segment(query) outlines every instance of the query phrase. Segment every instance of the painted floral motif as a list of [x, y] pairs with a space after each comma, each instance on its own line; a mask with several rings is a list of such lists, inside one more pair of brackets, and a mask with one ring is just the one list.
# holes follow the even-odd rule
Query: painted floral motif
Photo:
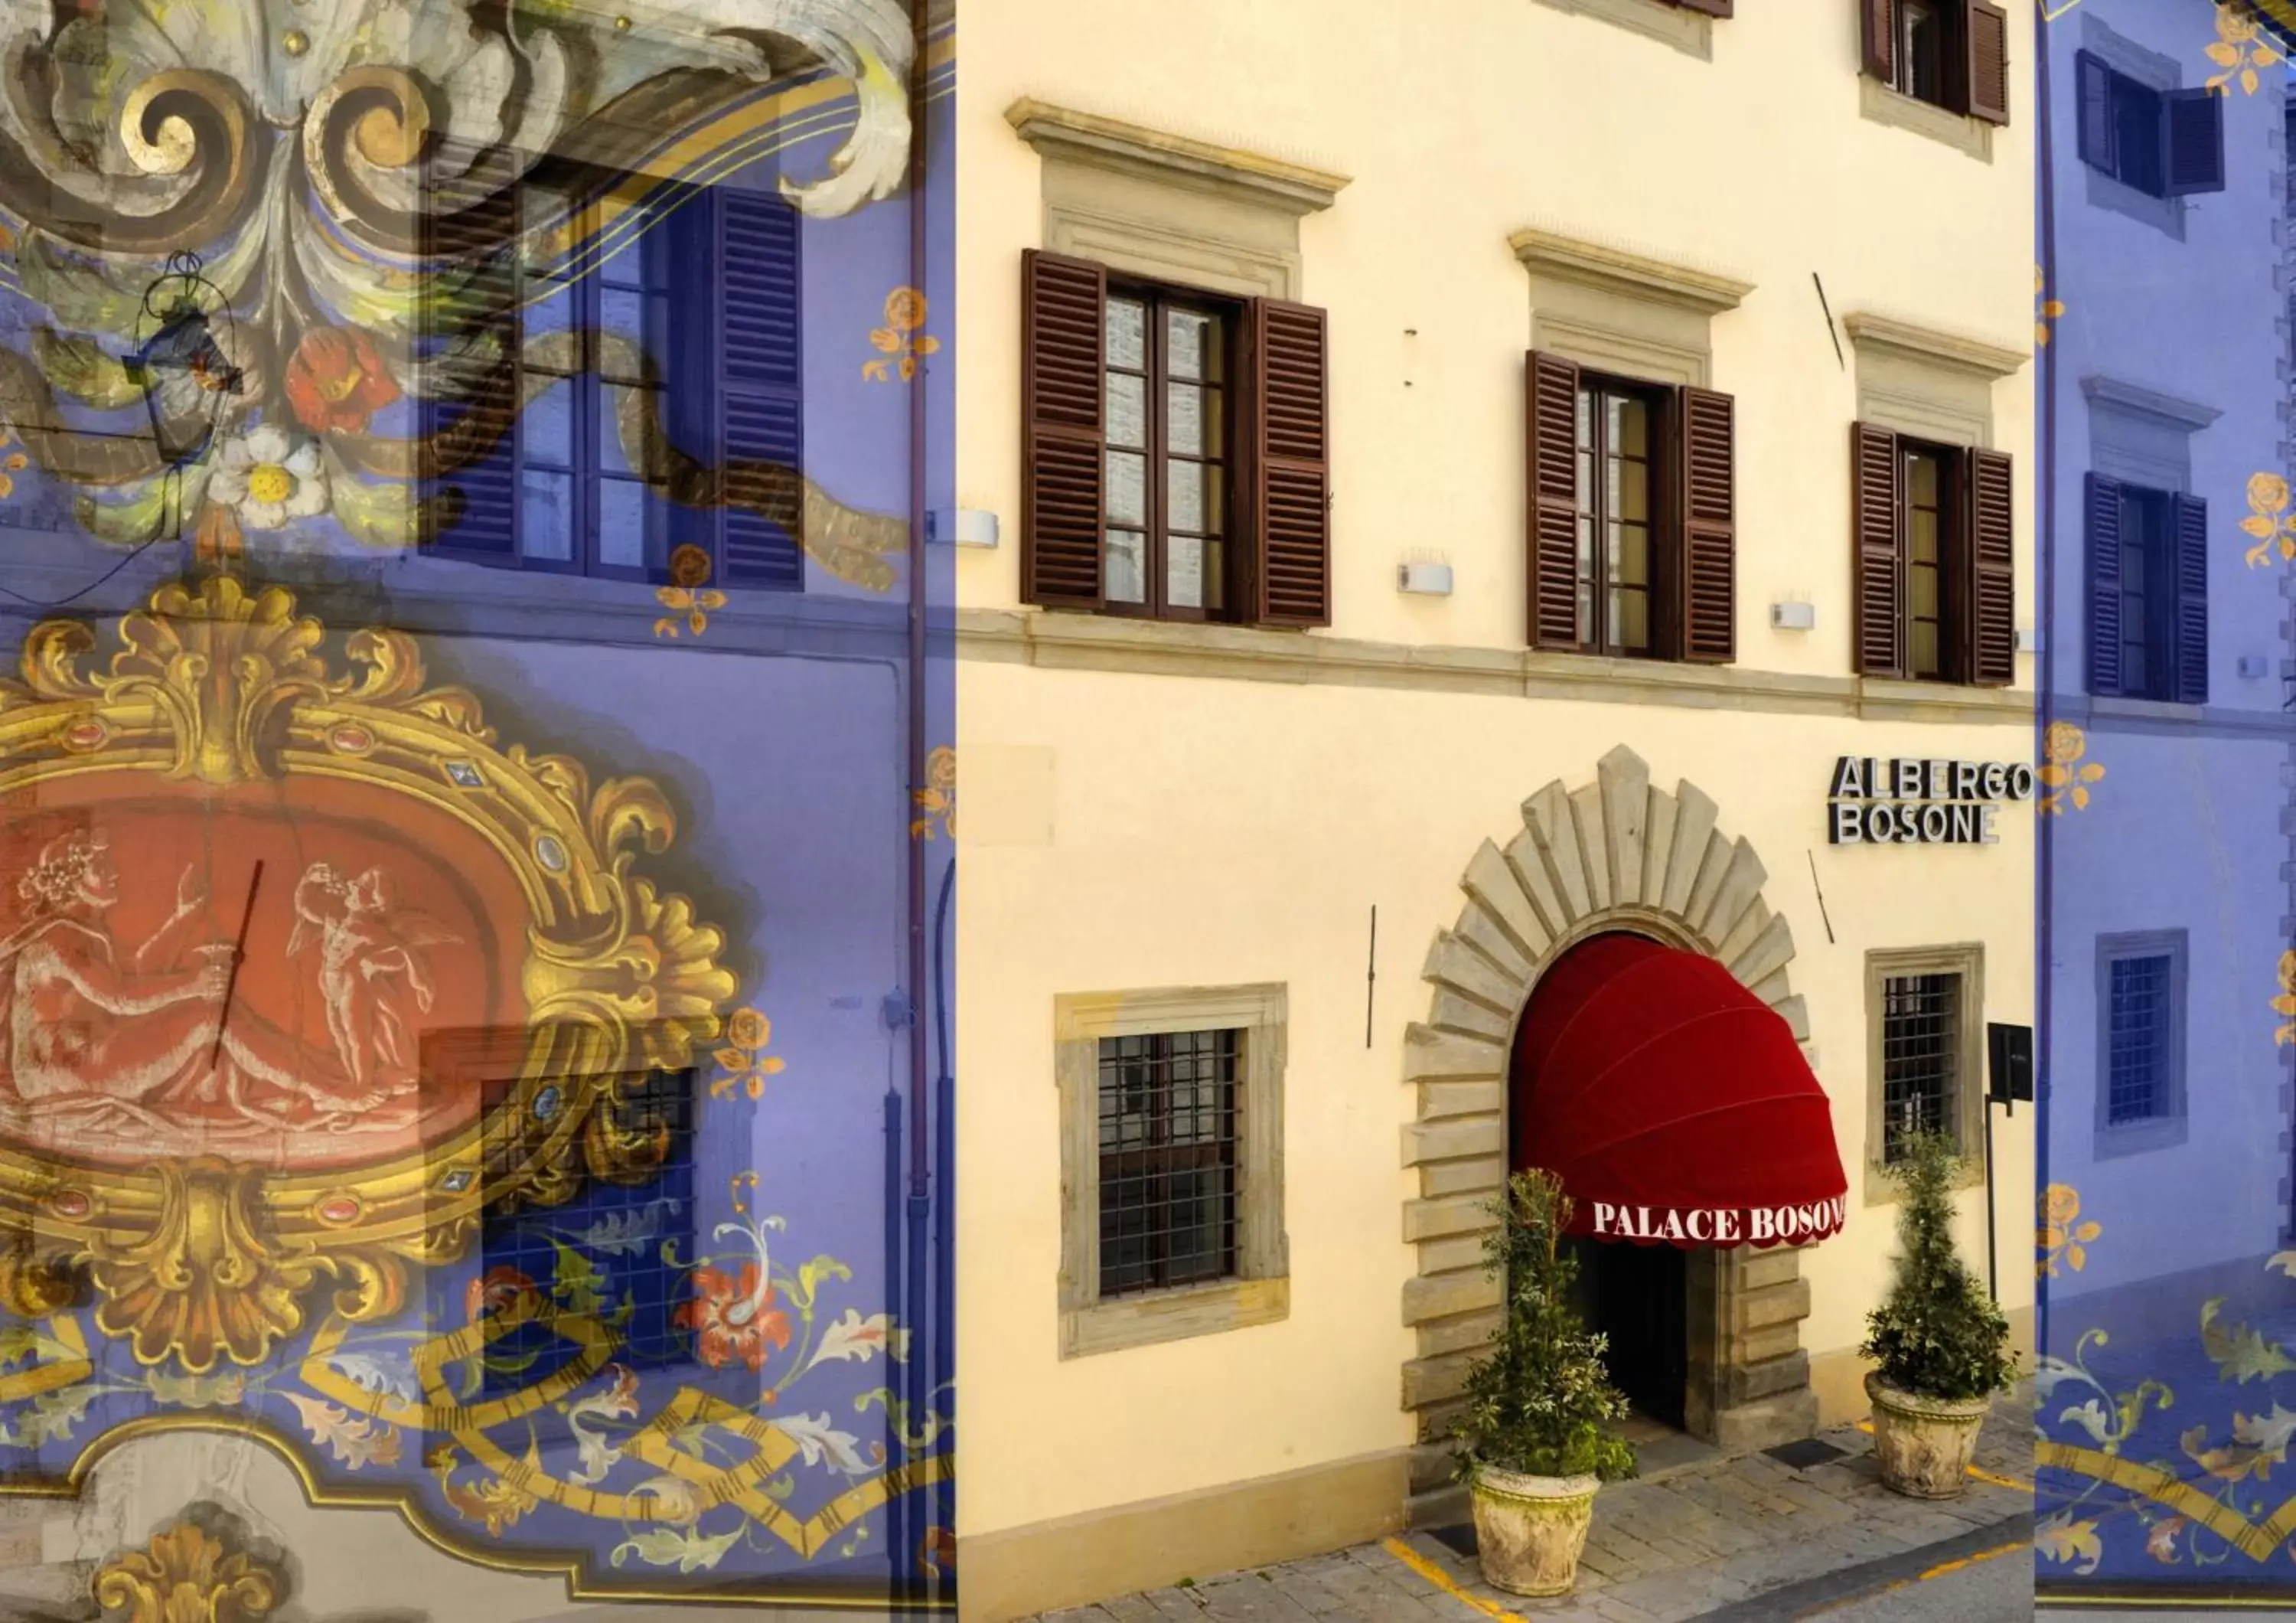
[[705, 589], [715, 568], [709, 551], [700, 546], [688, 544], [676, 547], [669, 560], [670, 584], [657, 589], [657, 600], [673, 614], [654, 622], [653, 635], [676, 638], [681, 635], [677, 615], [685, 615], [685, 628], [698, 638], [707, 630], [707, 613], [723, 608], [728, 600], [721, 590]]
[[2278, 961], [2277, 973], [2280, 993], [2269, 1001], [2274, 1013], [2290, 1017], [2275, 1030], [2276, 1046], [2296, 1042], [2296, 950], [2283, 952]]
[[2262, 24], [2244, 4], [2220, 0], [2214, 9], [2217, 39], [2205, 47], [2206, 57], [2220, 70], [2205, 80], [2206, 88], [2228, 96], [2232, 82], [2236, 80], [2243, 95], [2254, 95], [2259, 87], [2259, 68], [2267, 67], [2283, 60], [2264, 38]]
[[2292, 491], [2287, 479], [2272, 472], [2259, 472], [2251, 476], [2244, 490], [2251, 513], [2239, 523], [2243, 531], [2259, 540], [2258, 544], [2244, 555], [2248, 566], [2254, 567], [2267, 564], [2276, 547], [2283, 561], [2296, 559], [2296, 516], [2291, 516]]
[[927, 780], [924, 787], [912, 792], [913, 802], [924, 815], [911, 823], [912, 837], [932, 840], [936, 821], [951, 840], [956, 839], [955, 751], [947, 746], [933, 748], [927, 758]]
[[766, 1078], [780, 1074], [787, 1067], [783, 1059], [763, 1052], [772, 1042], [772, 1021], [753, 1007], [743, 1007], [727, 1019], [726, 1045], [717, 1050], [713, 1057], [725, 1074], [710, 1084], [712, 1098], [727, 1098], [740, 1086], [752, 1100], [761, 1098]]
[[2081, 1220], [2079, 1197], [2074, 1187], [2052, 1182], [2038, 1199], [2039, 1222], [2037, 1232], [2037, 1246], [2040, 1254], [2037, 1265], [2037, 1277], [2057, 1277], [2060, 1259], [2075, 1273], [2083, 1270], [2087, 1258], [2086, 1248], [2099, 1239], [2103, 1226], [2095, 1220]]
[[695, 1270], [693, 1280], [694, 1298], [678, 1307], [674, 1322], [695, 1332], [697, 1355], [712, 1368], [723, 1367], [736, 1357], [754, 1372], [765, 1363], [767, 1344], [785, 1351], [792, 1336], [788, 1315], [775, 1308], [776, 1294], [755, 1265], [745, 1265], [737, 1275], [709, 1266]]
[[884, 325], [870, 332], [871, 344], [883, 355], [897, 358], [897, 361], [872, 360], [863, 364], [862, 375], [865, 381], [889, 381], [896, 365], [900, 381], [913, 382], [921, 358], [939, 352], [940, 341], [923, 333], [929, 309], [927, 296], [914, 287], [902, 286], [889, 294], [884, 305]]
[[290, 360], [285, 383], [289, 401], [298, 419], [308, 428], [319, 433], [365, 431], [374, 413], [401, 399], [402, 390], [390, 373], [372, 338], [366, 333], [324, 326], [307, 333]]
[[116, 1557], [95, 1572], [91, 1586], [95, 1605], [127, 1623], [263, 1623], [286, 1598], [285, 1577], [269, 1562], [259, 1561], [245, 1550], [228, 1547], [195, 1522], [184, 1521], [153, 1535], [144, 1548]]
[[299, 443], [284, 430], [267, 423], [225, 442], [217, 455], [217, 465], [207, 485], [209, 499], [235, 511], [236, 521], [247, 530], [281, 531], [293, 521], [316, 517], [328, 509], [328, 489], [317, 445], [307, 440]]
[[2051, 723], [2044, 737], [2045, 760], [2037, 775], [2047, 792], [2041, 796], [2037, 809], [2043, 814], [2062, 814], [2069, 805], [2075, 810], [2086, 809], [2090, 800], [2090, 787], [2106, 775], [2103, 764], [2086, 761], [2086, 734], [2078, 725], [2062, 721]]
[[2067, 308], [2061, 301], [2046, 296], [2045, 270], [2037, 263], [2034, 275], [2034, 291], [2036, 304], [2035, 343], [2044, 348], [2051, 342], [2053, 323], [2065, 313]]
[[2103, 1559], [2095, 1519], [2074, 1520], [2066, 1513], [2044, 1520], [2034, 1529], [2034, 1546], [2041, 1559], [2054, 1563], [2073, 1562], [2072, 1570], [2079, 1575], [2094, 1572]]

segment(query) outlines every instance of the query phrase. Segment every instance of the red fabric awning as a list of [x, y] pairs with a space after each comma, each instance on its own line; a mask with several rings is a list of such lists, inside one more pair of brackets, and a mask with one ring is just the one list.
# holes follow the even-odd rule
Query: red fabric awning
[[1571, 1233], [1694, 1248], [1807, 1243], [1840, 1231], [1845, 1215], [1847, 1182], [1834, 1141], [1829, 1101], [1785, 1022], [1715, 960], [1632, 935], [1600, 935], [1568, 953], [1544, 975], [1517, 1034], [1514, 1059], [1514, 1166], [1542, 1166], [1558, 1174], [1576, 1206]]

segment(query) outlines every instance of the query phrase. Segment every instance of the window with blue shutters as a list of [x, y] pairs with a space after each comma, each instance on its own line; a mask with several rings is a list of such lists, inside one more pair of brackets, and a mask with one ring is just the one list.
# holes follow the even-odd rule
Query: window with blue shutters
[[2076, 54], [2079, 156], [2087, 166], [2149, 197], [2169, 198], [2224, 190], [2226, 182], [2222, 97], [2205, 88], [2166, 88], [2147, 85], [2110, 65], [2098, 54], [2084, 50]]
[[2098, 1156], [2126, 1154], [2183, 1142], [2185, 1133], [2185, 1013], [2187, 939], [2184, 930], [2107, 935], [2098, 940], [2095, 1133]]
[[[463, 363], [475, 377], [426, 413], [426, 428], [443, 448], [428, 540], [436, 555], [501, 566], [653, 582], [667, 581], [677, 548], [696, 546], [710, 558], [713, 582], [736, 588], [800, 591], [804, 585], [800, 237], [796, 211], [775, 193], [732, 186], [655, 190], [634, 209], [627, 194], [527, 185], [510, 199], [480, 208], [476, 222], [443, 221], [431, 234], [433, 251], [455, 251], [458, 234], [471, 257], [463, 300], [447, 301], [432, 324], [434, 353], [455, 344], [480, 358]], [[469, 316], [489, 315], [498, 347], [472, 347]]]
[[2146, 488], [2100, 474], [2087, 475], [2085, 520], [2087, 584], [2088, 691], [2093, 695], [2198, 704], [2208, 698], [2207, 508], [2203, 499]]

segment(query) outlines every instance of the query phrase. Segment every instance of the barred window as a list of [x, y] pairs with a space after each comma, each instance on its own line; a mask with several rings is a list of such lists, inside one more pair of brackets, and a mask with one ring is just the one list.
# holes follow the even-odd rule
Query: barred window
[[2169, 1056], [2171, 959], [2166, 954], [2120, 959], [2110, 963], [2108, 1082], [2107, 1120], [2112, 1125], [2153, 1120], [2170, 1114]]
[[1237, 1273], [1238, 1116], [1239, 1030], [1221, 1029], [1102, 1038], [1098, 1045], [1098, 1111], [1100, 1240], [1099, 1291], [1102, 1298], [1229, 1277]]
[[1956, 973], [1890, 976], [1884, 982], [1882, 1033], [1884, 1165], [1894, 1165], [1902, 1158], [1904, 1136], [1915, 1132], [1949, 1132], [1958, 1137], [1958, 1057], [1962, 1044], [1961, 976]]

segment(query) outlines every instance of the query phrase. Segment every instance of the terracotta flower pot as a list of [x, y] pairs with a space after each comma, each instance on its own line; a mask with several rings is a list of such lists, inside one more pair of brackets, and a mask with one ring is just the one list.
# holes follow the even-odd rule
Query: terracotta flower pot
[[1470, 1486], [1481, 1567], [1486, 1581], [1496, 1588], [1524, 1596], [1553, 1596], [1569, 1592], [1574, 1586], [1578, 1563], [1589, 1529], [1599, 1479], [1594, 1475], [1554, 1478], [1521, 1474], [1485, 1466], [1477, 1468]]
[[1941, 1499], [1956, 1497], [1964, 1493], [1980, 1428], [1991, 1405], [1990, 1396], [1970, 1399], [1936, 1398], [1903, 1391], [1883, 1381], [1877, 1373], [1868, 1373], [1865, 1385], [1872, 1405], [1875, 1456], [1884, 1485], [1901, 1494], [1917, 1498]]

